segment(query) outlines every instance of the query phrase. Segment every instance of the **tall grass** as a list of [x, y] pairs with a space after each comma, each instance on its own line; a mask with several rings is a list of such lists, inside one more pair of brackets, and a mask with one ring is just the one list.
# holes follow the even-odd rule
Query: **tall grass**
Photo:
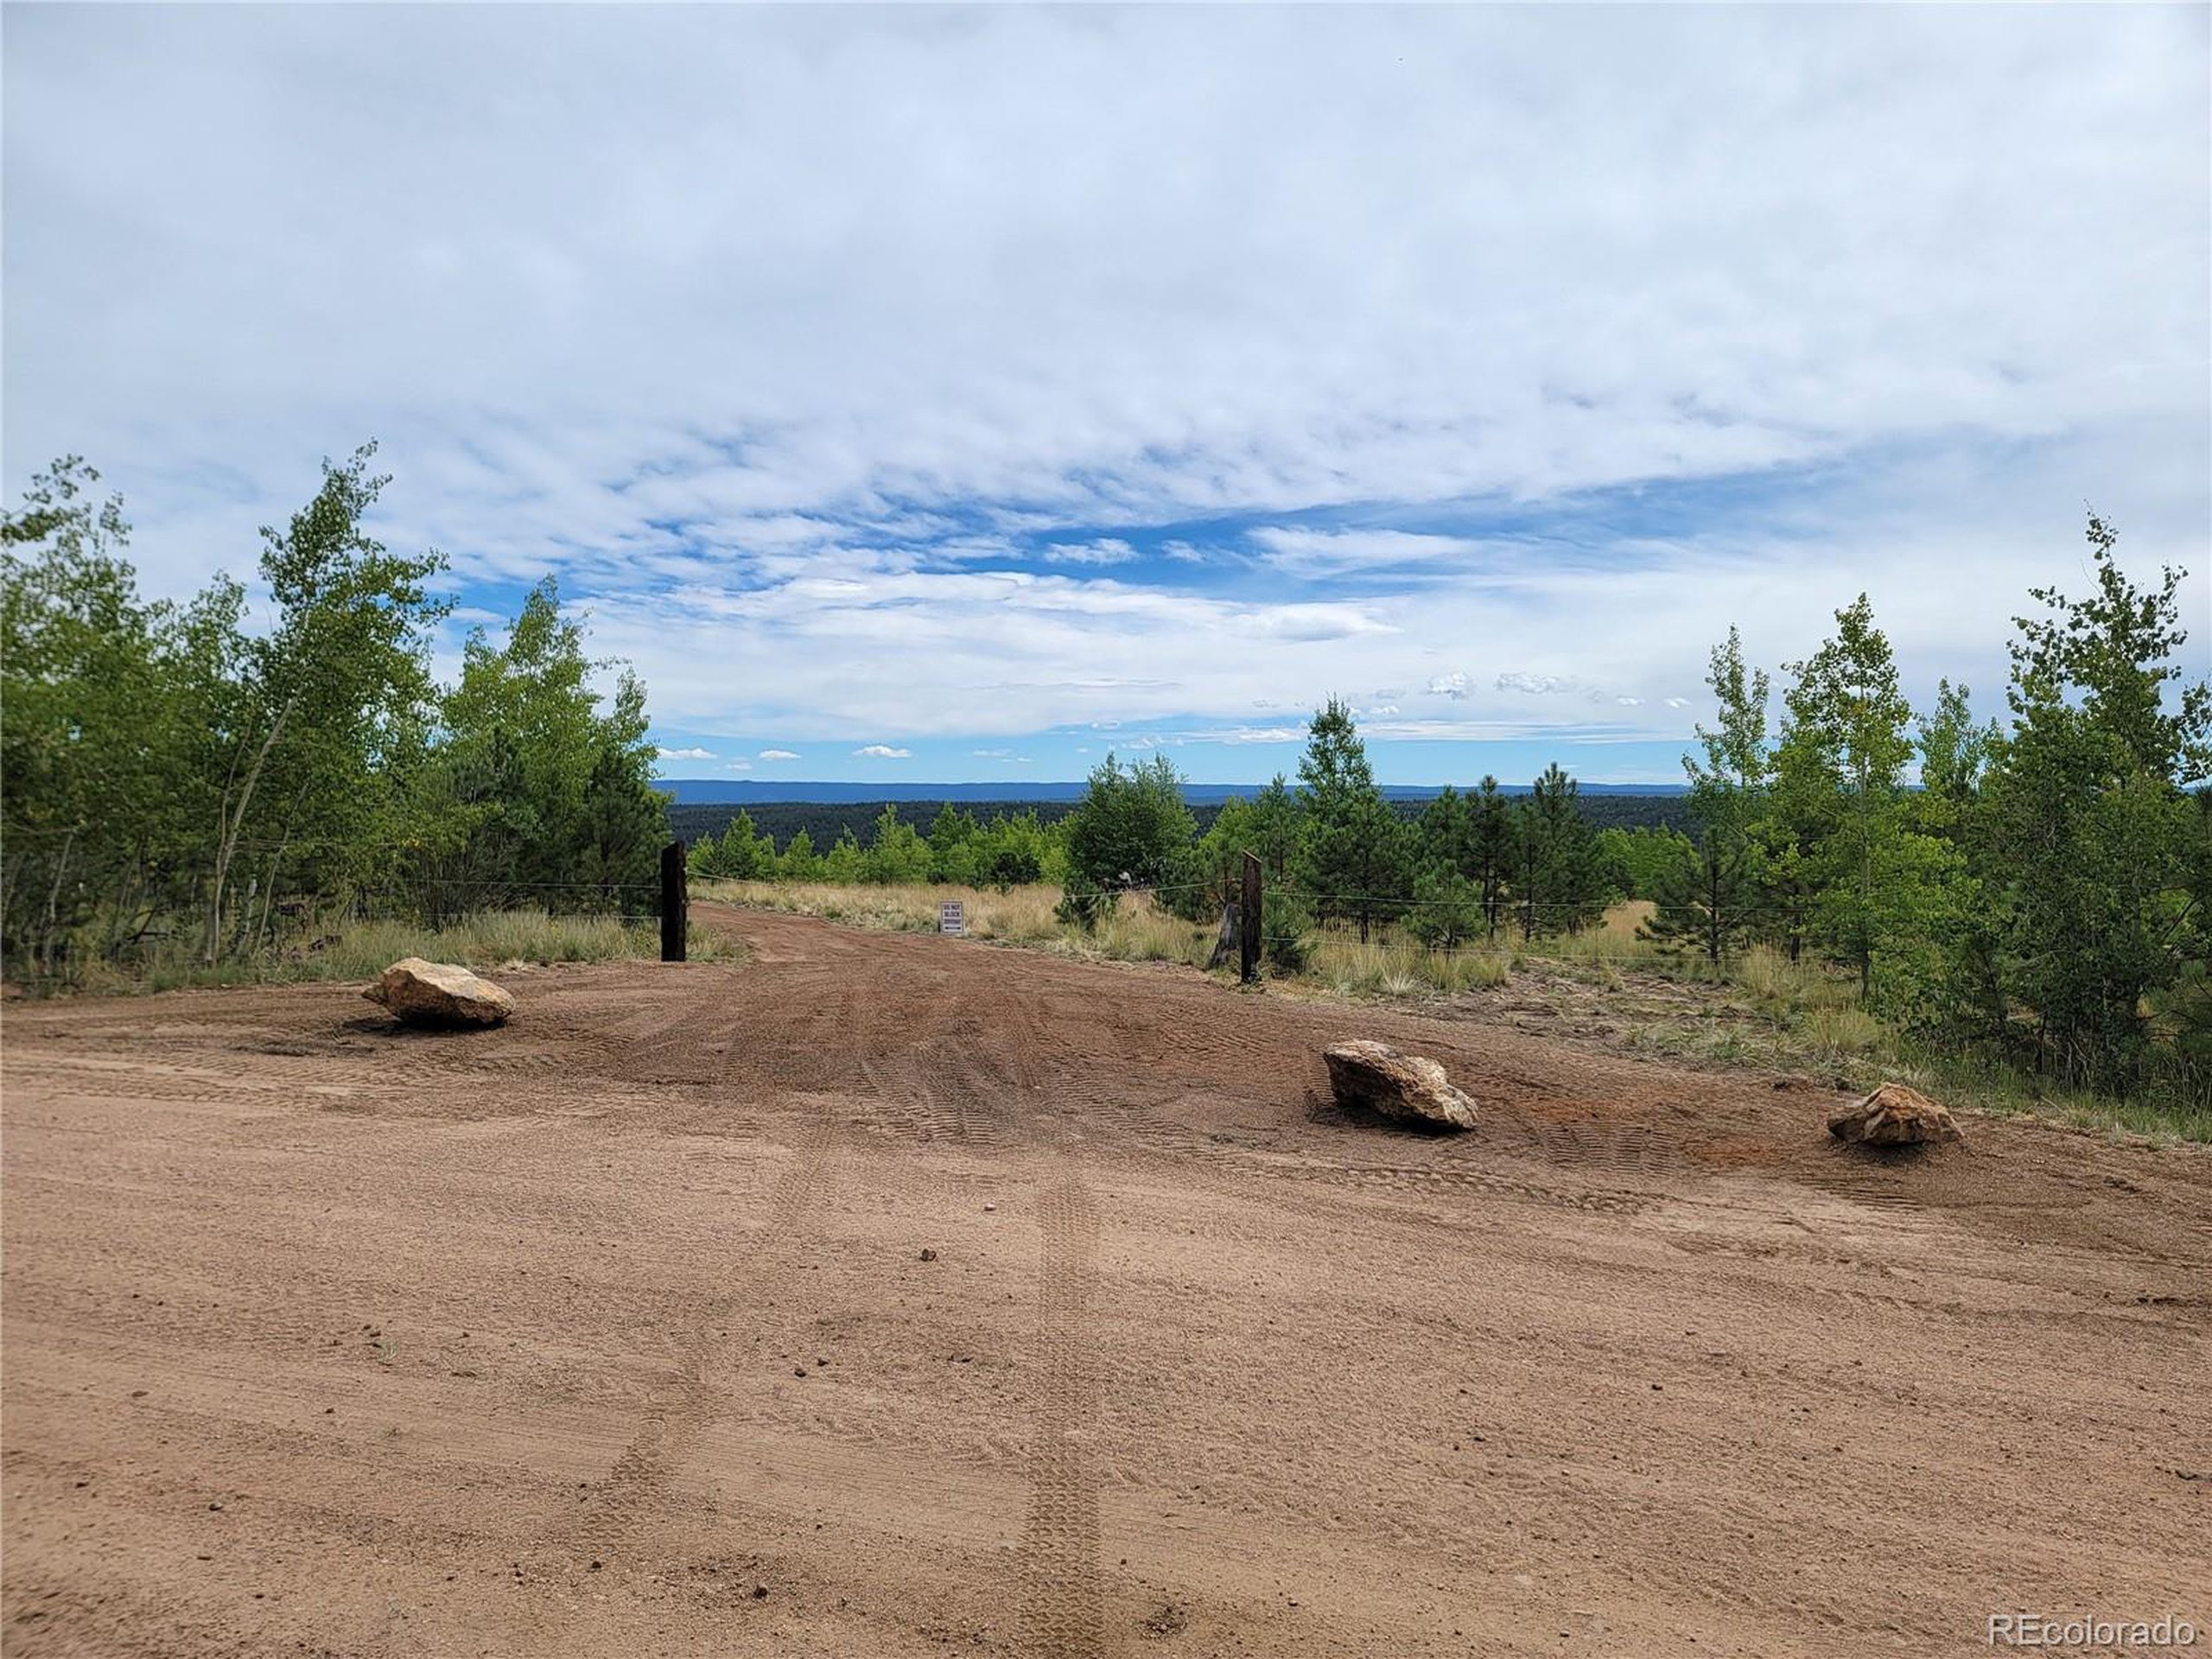
[[1159, 907], [1147, 894], [1126, 895], [1089, 935], [1077, 933], [1066, 942], [1071, 952], [1119, 961], [1167, 961], [1202, 968], [1209, 960], [1217, 933], [1217, 926], [1190, 923]]
[[1319, 935], [1310, 953], [1307, 975], [1342, 995], [1409, 995], [1427, 992], [1447, 993], [1503, 985], [1509, 976], [1509, 957], [1504, 950], [1466, 946], [1456, 951], [1432, 950], [1410, 938], [1378, 935], [1362, 944], [1354, 934], [1330, 932]]
[[1087, 959], [1174, 962], [1203, 967], [1211, 952], [1216, 930], [1185, 921], [1156, 905], [1147, 893], [1126, 894], [1088, 933], [1056, 918], [1060, 889], [1036, 884], [1001, 892], [956, 886], [838, 886], [830, 884], [711, 880], [694, 883], [694, 895], [749, 906], [896, 931], [936, 931], [942, 902], [957, 899], [963, 904], [964, 933], [973, 938], [1046, 948], [1057, 954]]
[[1052, 913], [1061, 897], [1058, 887], [1036, 885], [1020, 887], [1004, 892], [955, 886], [843, 886], [824, 883], [789, 883], [705, 880], [691, 883], [692, 896], [751, 907], [895, 931], [937, 931], [941, 902], [958, 899], [963, 906], [965, 932], [970, 937], [1008, 943], [1041, 944], [1058, 940], [1065, 931]]
[[[530, 910], [477, 912], [441, 929], [387, 920], [346, 924], [304, 945], [259, 957], [204, 964], [186, 947], [155, 954], [133, 975], [105, 969], [83, 988], [92, 992], [158, 991], [182, 988], [309, 980], [372, 979], [396, 960], [410, 956], [483, 969], [514, 963], [543, 964], [658, 957], [658, 924], [604, 917], [556, 917]], [[727, 950], [712, 933], [694, 925], [689, 935], [690, 955], [703, 959]]]

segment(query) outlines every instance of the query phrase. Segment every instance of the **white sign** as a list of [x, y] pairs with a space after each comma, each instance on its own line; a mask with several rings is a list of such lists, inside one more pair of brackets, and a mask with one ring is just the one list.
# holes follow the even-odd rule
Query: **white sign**
[[941, 902], [939, 911], [939, 931], [942, 935], [960, 936], [964, 935], [964, 908], [963, 901], [953, 900]]

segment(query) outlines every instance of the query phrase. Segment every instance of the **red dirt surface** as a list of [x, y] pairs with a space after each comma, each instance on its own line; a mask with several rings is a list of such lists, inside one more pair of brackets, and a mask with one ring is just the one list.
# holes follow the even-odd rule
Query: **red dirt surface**
[[[2212, 1450], [2204, 1397], [2212, 1306], [2212, 1159], [1974, 1118], [1966, 1148], [1885, 1159], [1828, 1141], [1825, 1093], [1596, 1055], [1489, 1025], [1238, 992], [1201, 977], [698, 906], [751, 945], [742, 963], [553, 969], [506, 976], [521, 1013], [499, 1032], [402, 1034], [351, 987], [318, 986], [11, 1007], [4, 1050], [4, 1637], [16, 1655], [1820, 1655], [1980, 1653], [1991, 1611], [2212, 1619]], [[1439, 1057], [1485, 1114], [1477, 1132], [1446, 1140], [1344, 1118], [1321, 1098], [1323, 1046], [1360, 1034]]]

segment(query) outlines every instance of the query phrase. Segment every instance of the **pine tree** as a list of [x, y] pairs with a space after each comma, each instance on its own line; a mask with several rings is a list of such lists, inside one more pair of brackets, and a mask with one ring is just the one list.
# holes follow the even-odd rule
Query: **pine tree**
[[1835, 614], [1839, 632], [1805, 661], [1789, 665], [1796, 679], [1785, 697], [1786, 715], [1776, 757], [1775, 807], [1789, 843], [1799, 850], [1814, 888], [1813, 927], [1823, 941], [1859, 974], [1862, 997], [1870, 992], [1884, 905], [1883, 883], [1897, 867], [1900, 837], [1904, 834], [1904, 769], [1913, 751], [1908, 730], [1912, 711], [1900, 691], [1890, 645], [1874, 623], [1867, 597], [1864, 594]]
[[668, 836], [665, 796], [652, 789], [643, 756], [613, 744], [601, 746], [586, 781], [582, 801], [582, 844], [575, 874], [595, 888], [597, 903], [609, 911], [657, 913], [658, 909], [658, 856]]
[[1444, 869], [1465, 878], [1473, 861], [1473, 821], [1469, 802], [1448, 784], [1426, 804], [1417, 823], [1418, 862], [1422, 870]]
[[1283, 775], [1279, 772], [1258, 793], [1252, 804], [1250, 823], [1252, 843], [1249, 849], [1262, 860], [1266, 881], [1279, 887], [1289, 882], [1300, 838], [1300, 805], [1298, 797], [1287, 788]]
[[1410, 886], [1404, 849], [1403, 827], [1376, 787], [1349, 706], [1332, 696], [1312, 721], [1308, 744], [1300, 764], [1303, 824], [1300, 863], [1300, 882], [1320, 916], [1356, 918], [1362, 943], [1368, 940], [1373, 923], [1388, 918], [1402, 908]]
[[1456, 949], [1484, 931], [1485, 925], [1478, 889], [1459, 869], [1438, 862], [1425, 868], [1416, 881], [1407, 925], [1414, 936], [1433, 947], [1446, 950]]
[[1675, 860], [1654, 870], [1646, 895], [1656, 906], [1641, 928], [1645, 937], [1660, 942], [1687, 941], [1700, 950], [1716, 972], [1724, 964], [1727, 952], [1753, 923], [1764, 892], [1747, 860], [1726, 856], [1720, 839], [1710, 828], [1701, 828], [1695, 839], [1675, 836], [1680, 849]]
[[1513, 827], [1508, 798], [1503, 795], [1494, 776], [1484, 775], [1475, 795], [1470, 798], [1470, 862], [1465, 872], [1478, 888], [1487, 937], [1495, 939], [1503, 917], [1513, 847]]
[[2015, 619], [2020, 636], [2012, 647], [2012, 734], [1997, 745], [1980, 816], [1982, 874], [1998, 895], [2004, 931], [2003, 978], [2008, 998], [2034, 1009], [2037, 1064], [2094, 1087], [2123, 1092], [2137, 1084], [2155, 1057], [2145, 1020], [2145, 1001], [2182, 983], [2212, 955], [2212, 931], [2205, 913], [2212, 816], [2200, 786], [2212, 773], [2212, 686], [2180, 668], [2179, 572], [2168, 569], [2151, 590], [2138, 588], [2117, 566], [2112, 528], [2092, 514], [2088, 531], [2097, 586], [2091, 597], [2071, 601], [2052, 588], [2034, 590], [2047, 614]]
[[1726, 641], [1713, 649], [1707, 681], [1718, 701], [1718, 728], [1696, 727], [1705, 759], [1685, 755], [1683, 761], [1700, 831], [1687, 855], [1658, 871], [1654, 909], [1643, 929], [1649, 938], [1694, 940], [1717, 972], [1732, 947], [1755, 925], [1761, 899], [1758, 846], [1751, 831], [1764, 810], [1770, 771], [1766, 708], [1770, 683], [1764, 670], [1746, 674], [1738, 631], [1732, 626]]
[[1579, 809], [1579, 784], [1554, 762], [1535, 781], [1530, 795], [1516, 803], [1511, 813], [1512, 886], [1524, 940], [1541, 932], [1578, 932], [1597, 919], [1604, 910], [1604, 883], [1599, 866], [1594, 833]]

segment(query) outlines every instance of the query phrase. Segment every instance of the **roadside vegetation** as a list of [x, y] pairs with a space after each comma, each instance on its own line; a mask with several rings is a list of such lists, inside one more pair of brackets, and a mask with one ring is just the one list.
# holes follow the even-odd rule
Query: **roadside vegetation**
[[[1625, 977], [1703, 987], [1746, 1017], [1661, 1019], [1627, 1039], [1691, 1058], [1906, 1071], [1995, 1103], [2054, 1103], [2063, 1114], [2212, 1136], [2212, 688], [2183, 673], [2175, 570], [2139, 588], [2119, 569], [2110, 526], [2088, 521], [2093, 592], [2080, 599], [2039, 589], [2017, 626], [2005, 723], [1974, 715], [1967, 687], [1941, 681], [1934, 707], [1914, 711], [1866, 595], [1835, 613], [1835, 632], [1804, 661], [1786, 664], [1777, 721], [1770, 673], [1750, 666], [1734, 629], [1710, 657], [1717, 717], [1684, 760], [1695, 829], [1596, 830], [1579, 808], [1578, 782], [1554, 764], [1517, 798], [1487, 777], [1466, 793], [1447, 789], [1409, 819], [1382, 798], [1349, 707], [1332, 698], [1314, 715], [1299, 773], [1228, 803], [1199, 835], [1169, 760], [1102, 764], [1076, 810], [1056, 824], [941, 810], [926, 836], [887, 807], [867, 844], [848, 832], [824, 855], [799, 836], [780, 849], [743, 816], [692, 854], [699, 874], [745, 878], [739, 896], [864, 921], [879, 911], [903, 925], [934, 926], [936, 882], [998, 889], [1007, 903], [975, 898], [975, 933], [1071, 951], [1205, 962], [1249, 852], [1264, 868], [1263, 957], [1275, 976], [1351, 995], [1408, 995], [1498, 987], [1530, 970], [1619, 989]], [[905, 897], [847, 897], [865, 885]]]
[[292, 971], [329, 954], [318, 940], [467, 938], [524, 925], [463, 919], [529, 912], [551, 938], [631, 941], [658, 906], [656, 854], [667, 837], [664, 799], [654, 788], [643, 687], [624, 672], [604, 700], [588, 684], [594, 668], [550, 581], [529, 594], [502, 643], [472, 632], [454, 683], [435, 684], [429, 668], [430, 632], [445, 617], [440, 554], [393, 555], [361, 528], [386, 480], [369, 471], [373, 446], [325, 470], [318, 493], [283, 528], [264, 530], [257, 600], [227, 575], [182, 605], [140, 598], [120, 498], [98, 499], [94, 470], [68, 457], [35, 479], [20, 511], [0, 516], [0, 962], [10, 982], [42, 989]]
[[[372, 979], [397, 959], [415, 956], [489, 971], [505, 968], [658, 957], [658, 923], [601, 916], [550, 916], [541, 910], [474, 912], [440, 927], [393, 919], [346, 922], [335, 931], [274, 950], [207, 963], [191, 949], [143, 958], [126, 972], [94, 965], [80, 989], [111, 993], [151, 992], [192, 987], [317, 980]], [[728, 950], [712, 930], [690, 929], [690, 955], [704, 960]]]

